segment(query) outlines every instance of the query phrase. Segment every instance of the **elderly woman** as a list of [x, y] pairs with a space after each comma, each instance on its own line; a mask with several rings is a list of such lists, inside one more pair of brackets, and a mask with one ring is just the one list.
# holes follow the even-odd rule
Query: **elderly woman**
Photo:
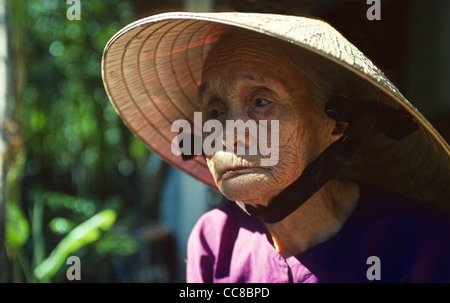
[[[126, 124], [149, 148], [170, 163], [220, 192], [233, 202], [202, 215], [192, 232], [188, 243], [187, 282], [417, 282], [450, 281], [450, 220], [448, 215], [450, 191], [449, 146], [429, 123], [400, 93], [371, 62], [335, 30], [323, 22], [299, 17], [256, 14], [222, 13], [210, 14], [170, 13], [139, 20], [116, 34], [105, 48], [103, 67], [104, 82], [110, 99]], [[183, 155], [173, 153], [174, 134], [172, 124], [181, 118], [194, 124], [194, 112], [201, 112], [205, 121], [216, 120], [225, 128], [231, 121], [279, 121], [279, 129], [268, 128], [267, 138], [276, 138], [277, 160], [273, 165], [261, 165], [267, 155], [237, 152], [240, 145], [248, 151], [253, 140], [248, 132], [242, 138], [227, 130], [223, 134], [223, 147], [212, 153]], [[233, 144], [226, 140], [231, 135]]]

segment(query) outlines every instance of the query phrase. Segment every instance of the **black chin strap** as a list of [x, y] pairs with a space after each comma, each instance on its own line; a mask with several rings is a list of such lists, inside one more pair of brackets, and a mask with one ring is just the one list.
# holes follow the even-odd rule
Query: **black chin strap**
[[250, 215], [268, 223], [275, 223], [281, 221], [303, 204], [334, 176], [338, 173], [353, 156], [363, 139], [375, 134], [382, 132], [393, 139], [401, 139], [417, 129], [417, 125], [412, 121], [411, 117], [403, 111], [380, 105], [375, 102], [370, 102], [358, 100], [351, 100], [345, 97], [336, 96], [327, 103], [325, 111], [331, 118], [349, 123], [343, 136], [332, 144], [307, 166], [300, 177], [273, 199], [267, 207], [260, 207], [256, 208], [245, 204], [245, 209]]
[[[405, 111], [396, 109], [371, 101], [354, 100], [346, 97], [334, 96], [326, 105], [325, 111], [329, 117], [339, 121], [349, 122], [344, 135], [332, 144], [307, 166], [300, 177], [273, 199], [267, 207], [261, 206], [256, 208], [245, 204], [245, 209], [250, 215], [268, 223], [275, 223], [281, 221], [303, 204], [334, 176], [338, 173], [353, 156], [364, 139], [381, 132], [393, 140], [400, 140], [416, 130], [418, 126]], [[182, 155], [183, 160], [189, 160], [195, 157]]]
[[358, 139], [353, 139], [343, 136], [332, 144], [311, 163], [306, 168], [303, 172], [300, 177], [273, 199], [267, 207], [261, 206], [257, 208], [249, 205], [245, 205], [245, 209], [250, 215], [259, 219], [267, 223], [275, 223], [282, 220], [298, 208], [312, 196], [326, 183], [342, 169], [345, 164], [352, 156], [362, 141]]

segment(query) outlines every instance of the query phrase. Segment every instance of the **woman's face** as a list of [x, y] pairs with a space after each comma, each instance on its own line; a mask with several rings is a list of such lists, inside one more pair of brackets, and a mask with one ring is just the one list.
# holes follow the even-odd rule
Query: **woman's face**
[[[338, 137], [334, 132], [335, 122], [327, 117], [314, 101], [312, 87], [307, 79], [300, 71], [298, 67], [294, 68], [288, 52], [280, 48], [280, 42], [251, 32], [239, 31], [223, 38], [209, 54], [204, 66], [200, 91], [201, 104], [204, 119], [216, 119], [222, 122], [224, 131], [226, 127], [226, 120], [267, 120], [270, 127], [270, 120], [278, 120], [279, 126], [278, 140], [279, 144], [277, 165], [262, 167], [260, 161], [263, 155], [239, 155], [235, 152], [219, 151], [205, 158], [219, 190], [231, 200], [238, 201], [255, 206], [259, 204], [267, 206], [271, 199], [298, 178], [307, 165]], [[248, 147], [248, 136], [243, 144]], [[224, 132], [224, 142], [227, 135], [235, 135]], [[272, 135], [268, 129], [268, 139]]]

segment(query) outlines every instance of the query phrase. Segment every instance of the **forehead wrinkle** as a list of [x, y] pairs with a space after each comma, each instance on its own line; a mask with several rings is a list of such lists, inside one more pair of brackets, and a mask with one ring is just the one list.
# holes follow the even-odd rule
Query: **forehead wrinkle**
[[[267, 80], [271, 81], [272, 79], [267, 78], [272, 78], [259, 72], [255, 72], [251, 71], [239, 71], [235, 73], [225, 73], [223, 74], [215, 73], [216, 77], [211, 80], [204, 80], [201, 84], [199, 88], [199, 94], [200, 98], [209, 92], [218, 92], [225, 88], [234, 87], [237, 82], [239, 83], [252, 82], [256, 84], [263, 84], [267, 82]], [[241, 82], [242, 79], [245, 82]]]
[[[249, 81], [264, 81], [267, 77], [280, 82], [284, 83], [288, 69], [295, 69], [288, 57], [288, 53], [275, 47], [269, 43], [261, 43], [260, 46], [266, 46], [270, 45], [272, 47], [261, 47], [256, 50], [248, 48], [248, 43], [236, 45], [237, 49], [230, 49], [229, 43], [222, 47], [215, 47], [208, 55], [203, 67], [202, 78], [207, 74], [212, 75], [224, 74], [223, 75], [232, 73], [234, 78], [240, 74], [242, 79]], [[225, 79], [219, 79], [222, 81]]]
[[206, 59], [204, 67], [208, 67], [202, 72], [206, 72], [210, 68], [223, 65], [231, 64], [236, 63], [246, 65], [253, 63], [263, 64], [269, 66], [275, 66], [279, 65], [280, 58], [284, 58], [288, 55], [286, 53], [278, 49], [272, 49], [272, 51], [268, 51], [268, 48], [263, 48], [263, 51], [253, 50], [243, 48], [235, 49], [225, 49], [217, 49], [211, 52]]
[[[236, 58], [229, 61], [220, 63], [216, 62], [210, 64], [206, 64], [203, 69], [202, 78], [216, 79], [221, 82], [226, 82], [227, 84], [231, 84], [238, 80], [242, 80], [254, 82], [259, 82], [263, 83], [275, 80], [281, 83], [285, 83], [286, 72], [280, 64], [271, 64], [266, 60], [259, 60], [254, 58], [251, 60], [244, 60], [241, 58]], [[211, 88], [210, 85], [206, 85], [207, 80], [205, 84], [200, 90], [202, 93]], [[291, 68], [288, 65], [287, 68]]]
[[239, 73], [238, 76], [240, 78], [242, 78], [246, 80], [252, 81], [256, 81], [256, 79], [252, 74], [244, 73]]

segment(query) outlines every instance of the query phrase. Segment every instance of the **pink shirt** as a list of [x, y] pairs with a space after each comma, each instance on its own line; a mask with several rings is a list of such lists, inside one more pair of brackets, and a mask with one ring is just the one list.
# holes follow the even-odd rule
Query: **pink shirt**
[[261, 282], [278, 283], [293, 282], [297, 283], [336, 282], [377, 282], [368, 277], [368, 271], [372, 263], [368, 263], [369, 257], [374, 256], [379, 258], [381, 266], [380, 282], [450, 282], [450, 221], [449, 216], [413, 200], [389, 192], [363, 185], [361, 189], [361, 196], [356, 208], [338, 233], [326, 242], [321, 243], [298, 255], [285, 259], [276, 251], [267, 238], [263, 224], [258, 220], [250, 217], [232, 202], [219, 209], [215, 209], [202, 216], [195, 226], [188, 241], [187, 262], [187, 282]]

